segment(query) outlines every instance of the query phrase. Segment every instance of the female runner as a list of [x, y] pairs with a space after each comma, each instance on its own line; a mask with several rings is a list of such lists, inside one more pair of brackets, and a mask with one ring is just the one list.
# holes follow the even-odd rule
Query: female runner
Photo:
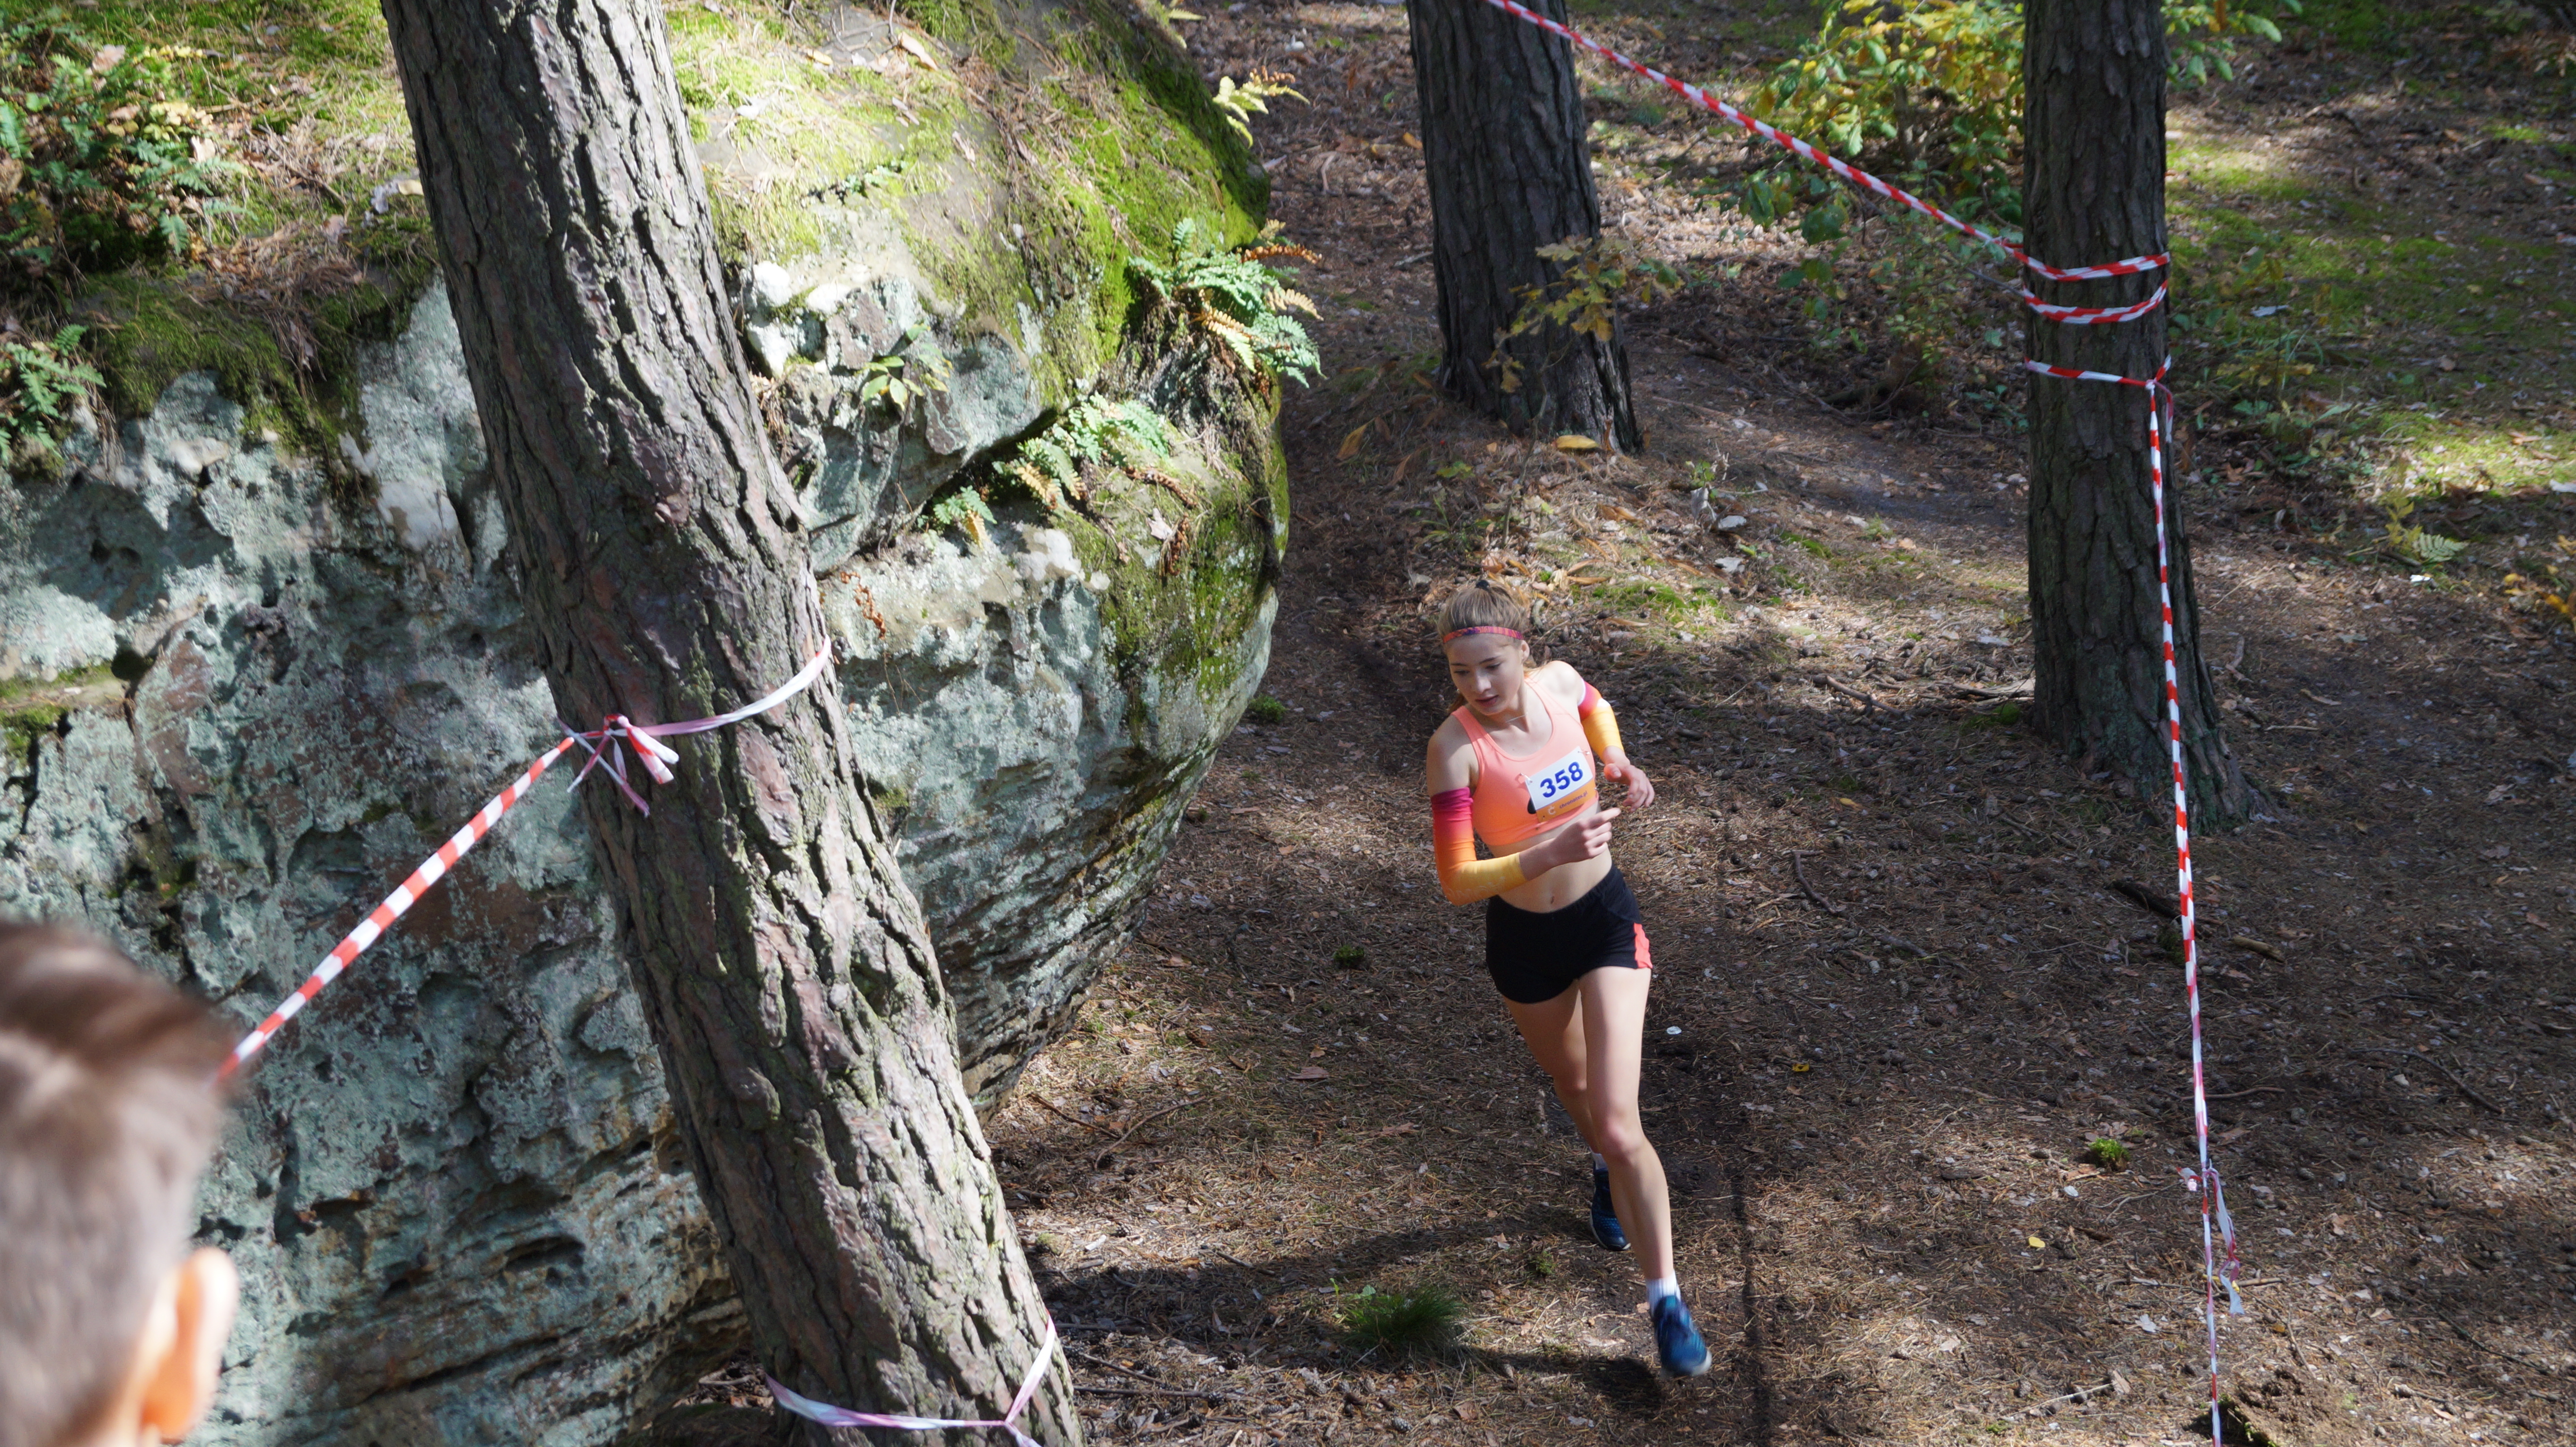
[[[1607, 853], [1616, 810], [1599, 807], [1598, 780], [1624, 782], [1627, 808], [1644, 809], [1654, 800], [1653, 786], [1625, 755], [1611, 708], [1563, 661], [1531, 666], [1526, 609], [1508, 593], [1480, 582], [1453, 595], [1439, 623], [1450, 673], [1464, 702], [1432, 736], [1427, 761], [1437, 868], [1443, 892], [1453, 904], [1486, 900], [1488, 968], [1524, 1039], [1593, 1152], [1592, 1232], [1603, 1249], [1626, 1251], [1633, 1231], [1661, 1366], [1676, 1376], [1698, 1376], [1709, 1367], [1709, 1353], [1678, 1291], [1665, 1175], [1638, 1116], [1639, 1069], [1652, 957], [1638, 904]], [[1495, 858], [1475, 858], [1478, 836]]]

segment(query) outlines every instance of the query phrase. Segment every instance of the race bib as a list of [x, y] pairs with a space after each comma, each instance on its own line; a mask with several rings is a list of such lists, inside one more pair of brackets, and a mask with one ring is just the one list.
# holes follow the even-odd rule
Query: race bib
[[1551, 811], [1582, 795], [1594, 782], [1592, 765], [1586, 750], [1577, 748], [1554, 764], [1525, 776], [1528, 795], [1528, 812], [1535, 815]]

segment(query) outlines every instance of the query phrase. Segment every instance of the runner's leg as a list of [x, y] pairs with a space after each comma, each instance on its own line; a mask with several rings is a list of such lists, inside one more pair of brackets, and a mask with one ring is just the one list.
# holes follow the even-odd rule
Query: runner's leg
[[1605, 966], [1582, 975], [1571, 992], [1582, 1000], [1571, 1021], [1582, 1029], [1587, 1103], [1592, 1113], [1588, 1139], [1608, 1163], [1611, 1187], [1619, 1218], [1637, 1252], [1640, 1274], [1649, 1282], [1675, 1275], [1667, 1181], [1658, 1154], [1643, 1132], [1638, 1099], [1642, 1034], [1652, 971]]
[[1598, 1134], [1594, 1123], [1580, 989], [1571, 989], [1535, 1006], [1504, 1000], [1535, 1060], [1550, 1077], [1560, 1101], [1589, 1149], [1597, 1151]]

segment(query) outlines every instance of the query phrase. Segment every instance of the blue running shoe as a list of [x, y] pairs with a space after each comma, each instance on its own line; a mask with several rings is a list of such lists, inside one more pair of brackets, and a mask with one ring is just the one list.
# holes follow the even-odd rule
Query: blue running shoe
[[1660, 1296], [1653, 1304], [1650, 1314], [1660, 1364], [1667, 1373], [1676, 1377], [1695, 1377], [1707, 1372], [1711, 1364], [1710, 1353], [1687, 1308], [1679, 1296]]
[[1604, 1250], [1621, 1253], [1629, 1249], [1629, 1243], [1617, 1217], [1606, 1169], [1596, 1168], [1593, 1174], [1595, 1187], [1590, 1210], [1590, 1227], [1597, 1244]]

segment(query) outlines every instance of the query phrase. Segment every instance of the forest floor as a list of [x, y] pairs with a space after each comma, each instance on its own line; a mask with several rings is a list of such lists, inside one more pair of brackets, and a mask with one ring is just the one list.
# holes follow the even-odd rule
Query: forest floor
[[[991, 1124], [1013, 1209], [1056, 1308], [1097, 1443], [2206, 1441], [2199, 1209], [2176, 1172], [2194, 1156], [2186, 1020], [2168, 926], [2114, 886], [2172, 897], [2172, 835], [2113, 778], [2089, 777], [2012, 720], [2029, 672], [2014, 394], [1992, 388], [2014, 354], [1960, 347], [1928, 399], [1892, 416], [1825, 405], [1886, 356], [1867, 319], [1831, 338], [1773, 278], [1810, 252], [1701, 203], [1690, 189], [1737, 153], [1732, 136], [1588, 68], [1608, 224], [1716, 284], [1632, 318], [1627, 344], [1650, 445], [1634, 460], [1533, 446], [1443, 404], [1421, 376], [1439, 349], [1402, 10], [1252, 0], [1189, 27], [1209, 75], [1294, 70], [1313, 105], [1279, 102], [1257, 128], [1289, 237], [1310, 245], [1330, 380], [1288, 401], [1295, 532], [1267, 688], [1285, 712], [1238, 730], [1203, 789], [1138, 943]], [[2449, 297], [2385, 275], [2354, 300], [2305, 272], [2280, 278], [2344, 340], [2263, 411], [2185, 384], [2200, 429], [2188, 492], [2206, 633], [2235, 752], [2269, 800], [2258, 822], [2197, 837], [2213, 1145], [2243, 1237], [2246, 1315], [2223, 1322], [2224, 1386], [2241, 1424], [2279, 1443], [2565, 1441], [2576, 1435], [2576, 1086], [2576, 848], [2568, 633], [2505, 597], [2502, 572], [2576, 526], [2566, 455], [2566, 83], [2527, 77], [2439, 29], [2373, 31], [2321, 4], [2316, 29], [2250, 55], [2236, 82], [2176, 97], [2182, 252], [2319, 217], [2304, 245], [2366, 261], [2494, 271]], [[1547, 642], [1612, 698], [1660, 798], [1616, 839], [1656, 944], [1643, 1110], [1672, 1179], [1683, 1285], [1719, 1360], [1696, 1382], [1656, 1374], [1632, 1265], [1588, 1243], [1585, 1163], [1481, 972], [1478, 912], [1443, 903], [1429, 861], [1420, 750], [1448, 702], [1426, 609], [1480, 573], [1539, 597]], [[1810, 24], [1805, 6], [1577, 10], [1643, 58], [1730, 89]], [[1378, 1297], [1451, 1291], [1467, 1309], [1456, 1349], [1411, 1356], [1362, 1349], [1342, 1327]], [[2398, 460], [2468, 551], [2444, 570], [2372, 549]], [[1742, 528], [1714, 532], [1684, 489], [1709, 484]], [[2125, 1171], [2086, 1159], [2102, 1138], [2127, 1144]], [[2358, 409], [2355, 450], [2315, 440]]]

